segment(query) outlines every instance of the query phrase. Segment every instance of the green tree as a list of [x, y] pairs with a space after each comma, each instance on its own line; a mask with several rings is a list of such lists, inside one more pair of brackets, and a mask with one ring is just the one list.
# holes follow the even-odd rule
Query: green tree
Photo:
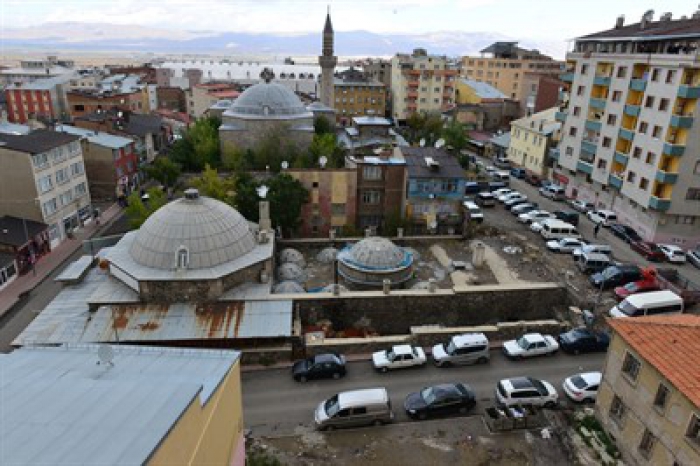
[[318, 115], [314, 120], [314, 131], [316, 135], [333, 134], [334, 132], [333, 126], [331, 122], [327, 117], [323, 115]]
[[301, 222], [301, 210], [303, 205], [308, 201], [309, 195], [308, 191], [301, 182], [284, 173], [277, 175], [268, 181], [269, 192], [267, 196], [270, 203], [270, 215], [274, 226], [279, 226], [285, 234], [291, 235], [295, 232]]
[[234, 199], [235, 183], [233, 179], [229, 177], [221, 177], [218, 173], [217, 169], [211, 167], [207, 164], [200, 177], [192, 178], [191, 185], [199, 190], [200, 194], [222, 201], [230, 205], [234, 205]]
[[146, 201], [142, 200], [139, 191], [134, 191], [128, 198], [128, 204], [126, 211], [130, 226], [135, 229], [140, 227], [144, 223], [148, 217], [161, 207], [167, 203], [167, 199], [165, 194], [160, 188], [154, 187], [147, 190], [148, 198]]
[[408, 139], [410, 144], [415, 144], [419, 142], [420, 136], [424, 130], [426, 118], [425, 114], [417, 112], [414, 112], [407, 118], [406, 123], [409, 129]]
[[182, 134], [182, 138], [176, 141], [171, 148], [171, 157], [175, 162], [180, 163], [185, 170], [190, 171], [201, 171], [206, 164], [217, 167], [221, 163], [220, 142], [218, 129], [221, 123], [219, 119], [215, 117], [207, 117], [199, 119]]
[[398, 228], [404, 228], [405, 233], [406, 232], [410, 222], [407, 218], [402, 215], [399, 208], [388, 213], [385, 218], [381, 231], [382, 236], [396, 236], [397, 234]]
[[467, 171], [469, 168], [469, 160], [468, 156], [461, 153], [462, 150], [467, 147], [467, 142], [466, 129], [464, 125], [453, 119], [452, 121], [443, 128], [442, 135], [447, 145], [453, 149], [457, 153], [457, 157], [461, 166]]
[[248, 172], [237, 172], [234, 179], [235, 188], [234, 201], [235, 208], [248, 220], [256, 222], [259, 220], [259, 208], [258, 206], [259, 198], [256, 190], [259, 184]]
[[174, 187], [181, 173], [180, 165], [173, 162], [167, 157], [158, 157], [151, 166], [146, 167], [146, 174], [150, 177], [158, 181], [166, 187]]

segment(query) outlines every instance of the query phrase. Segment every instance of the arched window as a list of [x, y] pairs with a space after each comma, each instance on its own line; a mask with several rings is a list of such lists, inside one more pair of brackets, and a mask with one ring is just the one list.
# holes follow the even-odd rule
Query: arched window
[[177, 269], [187, 269], [189, 265], [189, 253], [188, 249], [184, 246], [180, 246], [177, 251], [177, 257], [176, 255], [177, 265]]

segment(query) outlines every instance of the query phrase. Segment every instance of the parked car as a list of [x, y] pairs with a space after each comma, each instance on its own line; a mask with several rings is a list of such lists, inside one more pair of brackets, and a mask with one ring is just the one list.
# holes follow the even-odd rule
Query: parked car
[[389, 370], [399, 369], [424, 365], [427, 360], [424, 352], [422, 348], [409, 345], [396, 345], [390, 349], [373, 353], [372, 360], [375, 369], [381, 372], [386, 372]]
[[595, 205], [592, 203], [581, 200], [574, 200], [569, 203], [573, 209], [584, 214], [590, 211], [595, 209]]
[[555, 211], [553, 213], [556, 218], [575, 226], [578, 226], [579, 222], [579, 215], [577, 212], [565, 211]]
[[472, 333], [453, 336], [447, 343], [435, 345], [432, 349], [432, 357], [436, 366], [441, 367], [446, 367], [456, 365], [479, 363], [485, 363], [490, 360], [489, 343], [487, 337], [482, 333]]
[[543, 179], [536, 185], [539, 186], [539, 190], [540, 194], [546, 189], [550, 186], [555, 185], [555, 183], [550, 180], [544, 179]]
[[552, 408], [556, 406], [558, 401], [558, 395], [556, 390], [553, 385], [546, 381], [529, 377], [514, 377], [516, 378], [503, 379], [498, 382], [495, 392], [496, 403], [500, 406], [529, 405], [542, 406], [546, 408]]
[[555, 354], [559, 350], [559, 345], [554, 337], [550, 335], [543, 335], [539, 333], [530, 333], [524, 335], [518, 339], [507, 341], [503, 343], [503, 350], [505, 355], [510, 358], [517, 359], [521, 359], [527, 357]]
[[292, 374], [294, 379], [299, 382], [306, 382], [307, 380], [329, 378], [338, 379], [346, 375], [346, 361], [344, 356], [334, 353], [320, 354], [295, 362], [292, 368]]
[[571, 253], [574, 249], [579, 248], [586, 244], [585, 241], [578, 238], [567, 238], [569, 237], [556, 240], [551, 240], [546, 243], [546, 247], [550, 250], [554, 252], [561, 253]]
[[519, 222], [528, 224], [550, 218], [554, 218], [553, 214], [549, 213], [548, 211], [542, 210], [535, 210], [525, 214], [521, 214], [517, 217]]
[[519, 197], [512, 197], [505, 201], [504, 204], [505, 209], [508, 210], [512, 209], [513, 207], [527, 202], [528, 200], [526, 196], [523, 195]]
[[617, 217], [615, 213], [609, 210], [596, 210], [587, 212], [587, 216], [593, 223], [597, 224], [601, 223], [603, 227], [607, 227], [614, 223], [617, 221]]
[[621, 286], [631, 282], [637, 281], [643, 278], [643, 274], [642, 270], [639, 266], [631, 264], [626, 265], [613, 265], [598, 273], [591, 275], [589, 279], [592, 285], [598, 288], [609, 289], [617, 286]]
[[689, 249], [687, 252], [687, 258], [688, 262], [689, 262], [696, 267], [700, 268], [700, 246], [699, 246], [692, 250]]
[[564, 200], [566, 196], [564, 187], [553, 184], [541, 189], [540, 190], [541, 195], [552, 200], [556, 201], [560, 201]]
[[524, 178], [527, 183], [530, 184], [534, 186], [540, 186], [543, 181], [541, 177], [538, 175], [532, 172], [528, 171], [526, 171], [525, 178]]
[[611, 224], [609, 228], [612, 233], [619, 238], [628, 243], [630, 243], [642, 240], [641, 236], [632, 228], [626, 225], [618, 223], [613, 223], [615, 224]]
[[631, 249], [638, 253], [650, 261], [656, 262], [660, 262], [664, 261], [666, 257], [663, 251], [659, 247], [656, 243], [645, 241], [637, 241], [630, 244]]
[[479, 182], [475, 182], [471, 181], [472, 182], [466, 182], [465, 187], [465, 195], [473, 194], [477, 194], [482, 191], [482, 188]]
[[466, 217], [469, 221], [478, 223], [482, 223], [484, 219], [483, 211], [474, 202], [468, 201], [464, 201], [463, 205]]
[[585, 402], [594, 403], [596, 399], [602, 377], [602, 372], [589, 372], [574, 375], [565, 379], [562, 386], [564, 392], [570, 399], [576, 402]]
[[314, 414], [315, 427], [319, 430], [327, 430], [346, 427], [354, 427], [366, 425], [379, 425], [392, 422], [394, 417], [389, 397], [386, 388], [372, 388], [341, 392], [325, 400], [318, 405]]
[[510, 168], [511, 164], [510, 160], [506, 157], [499, 157], [495, 159], [494, 164], [495, 165], [500, 168]]
[[579, 249], [575, 249], [572, 253], [574, 260], [575, 260], [580, 256], [585, 253], [597, 253], [609, 255], [613, 254], [611, 246], [604, 244], [588, 244], [583, 246]]
[[498, 199], [500, 200], [500, 197], [511, 193], [516, 192], [515, 191], [509, 188], [502, 188], [491, 191], [494, 196]]
[[407, 414], [414, 419], [427, 419], [428, 417], [441, 416], [459, 413], [464, 415], [476, 406], [476, 397], [474, 392], [468, 385], [460, 383], [447, 383], [438, 385], [426, 387], [418, 392], [412, 393], [407, 396], [404, 402], [404, 407]]
[[500, 181], [506, 184], [507, 185], [509, 185], [510, 181], [510, 173], [507, 171], [498, 171], [491, 173], [491, 175], [492, 179], [496, 181]]
[[501, 181], [491, 181], [487, 183], [488, 189], [488, 191], [492, 192], [496, 190], [506, 188], [507, 184]]
[[492, 207], [496, 205], [496, 197], [492, 193], [488, 192], [482, 192], [476, 195], [475, 203], [482, 207]]
[[623, 286], [619, 286], [614, 289], [615, 296], [618, 301], [622, 301], [631, 295], [646, 292], [659, 291], [660, 288], [657, 280], [639, 280], [637, 281], [628, 283]]
[[521, 179], [525, 178], [525, 170], [521, 168], [512, 168], [510, 171], [510, 175], [515, 178]]
[[499, 202], [504, 203], [510, 199], [517, 198], [521, 198], [525, 197], [524, 195], [516, 191], [512, 191], [512, 192], [501, 195], [498, 198]]
[[606, 351], [610, 343], [610, 338], [607, 333], [594, 331], [584, 327], [579, 327], [559, 335], [558, 339], [560, 347], [564, 352], [575, 354], [586, 353], [591, 352]]
[[679, 247], [674, 245], [668, 244], [659, 244], [658, 246], [664, 254], [667, 260], [672, 263], [683, 264], [687, 261], [686, 256], [684, 251]]
[[524, 213], [527, 213], [534, 210], [538, 210], [538, 204], [530, 202], [526, 202], [515, 206], [510, 209], [512, 214], [517, 216]]

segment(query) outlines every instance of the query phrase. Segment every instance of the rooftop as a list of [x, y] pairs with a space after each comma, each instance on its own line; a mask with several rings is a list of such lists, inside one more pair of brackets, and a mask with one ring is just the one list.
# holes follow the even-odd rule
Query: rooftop
[[57, 125], [55, 129], [57, 131], [82, 137], [87, 138], [89, 142], [98, 145], [113, 149], [119, 149], [128, 146], [133, 143], [133, 140], [128, 138], [112, 135], [104, 132], [98, 132], [68, 125]]
[[685, 314], [678, 315], [642, 317], [624, 319], [607, 319], [613, 330], [645, 360], [655, 368], [696, 406], [700, 409], [700, 366], [697, 362], [700, 358], [700, 316]]
[[27, 235], [31, 238], [44, 231], [49, 227], [43, 223], [11, 216], [4, 216], [0, 218], [0, 244], [4, 244], [19, 247], [27, 243]]
[[479, 82], [475, 80], [465, 79], [467, 78], [461, 78], [460, 81], [469, 87], [474, 91], [477, 96], [483, 99], [507, 99], [508, 97], [503, 93], [496, 88], [484, 82]]
[[224, 117], [234, 117], [248, 119], [280, 119], [313, 118], [312, 114], [304, 105], [295, 93], [283, 85], [272, 82], [261, 82], [247, 89], [234, 101], [232, 106], [224, 113]]
[[[432, 147], [400, 147], [400, 150], [406, 161], [408, 178], [464, 178], [464, 170], [460, 165], [456, 157], [449, 154], [443, 150]], [[429, 165], [429, 159], [438, 164], [435, 167]]]
[[628, 40], [632, 41], [662, 39], [671, 38], [681, 38], [700, 37], [700, 17], [688, 19], [649, 21], [642, 28], [642, 22], [631, 24], [617, 28], [617, 27], [580, 37], [577, 40], [579, 41], [594, 40]]
[[0, 148], [4, 148], [32, 154], [39, 154], [81, 139], [77, 136], [43, 129], [37, 129], [25, 135], [4, 134], [0, 134]]
[[555, 107], [511, 122], [511, 125], [530, 130], [546, 136], [551, 134], [561, 128], [561, 124], [555, 120], [555, 114], [559, 108]]
[[3, 405], [0, 415], [0, 456], [6, 464], [145, 464], [192, 402], [204, 406], [223, 381], [241, 355], [235, 351], [223, 351], [120, 346], [109, 346], [113, 355], [111, 364], [98, 364], [98, 345], [78, 345], [65, 347], [23, 348], [8, 354], [0, 355], [0, 395]]

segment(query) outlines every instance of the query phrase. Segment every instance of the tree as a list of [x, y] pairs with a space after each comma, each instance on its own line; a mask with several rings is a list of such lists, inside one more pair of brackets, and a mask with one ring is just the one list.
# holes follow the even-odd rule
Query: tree
[[220, 165], [221, 159], [219, 134], [218, 129], [221, 123], [219, 119], [215, 117], [207, 117], [196, 120], [194, 124], [182, 134], [182, 138], [176, 141], [171, 148], [171, 156], [174, 161], [181, 164], [184, 169], [190, 171], [201, 171], [206, 164], [216, 167]]
[[226, 203], [230, 205], [234, 205], [234, 197], [235, 183], [233, 179], [225, 177], [221, 177], [218, 173], [217, 169], [211, 167], [207, 164], [201, 176], [194, 178], [191, 182], [192, 186], [198, 189], [200, 194]]
[[128, 197], [128, 204], [126, 211], [130, 226], [135, 229], [140, 227], [144, 223], [148, 217], [161, 207], [167, 203], [167, 199], [165, 194], [160, 188], [154, 187], [147, 190], [148, 199], [144, 201], [141, 197], [139, 192], [135, 191]]
[[330, 121], [327, 117], [323, 115], [318, 115], [314, 120], [314, 131], [316, 135], [333, 134], [334, 132], [333, 126]]
[[443, 128], [442, 135], [447, 145], [457, 152], [457, 157], [461, 166], [467, 171], [469, 168], [469, 157], [460, 153], [467, 145], [466, 128], [459, 122], [453, 119], [448, 125]]
[[257, 181], [247, 172], [237, 172], [234, 179], [235, 190], [234, 199], [234, 207], [247, 219], [256, 223], [259, 219], [259, 208], [258, 206], [259, 198], [256, 190], [259, 185]]
[[410, 225], [410, 220], [402, 215], [399, 209], [395, 209], [387, 214], [385, 217], [384, 223], [381, 229], [381, 234], [384, 236], [396, 236], [399, 228], [403, 228], [405, 232]]
[[278, 226], [288, 234], [292, 234], [298, 227], [301, 222], [301, 210], [303, 205], [308, 202], [309, 195], [308, 191], [301, 182], [284, 173], [280, 173], [268, 181], [269, 192], [267, 197], [269, 198], [271, 218], [274, 226]]
[[151, 166], [146, 167], [146, 172], [148, 176], [158, 181], [166, 187], [172, 187], [176, 184], [181, 172], [180, 165], [173, 162], [167, 157], [158, 157]]

